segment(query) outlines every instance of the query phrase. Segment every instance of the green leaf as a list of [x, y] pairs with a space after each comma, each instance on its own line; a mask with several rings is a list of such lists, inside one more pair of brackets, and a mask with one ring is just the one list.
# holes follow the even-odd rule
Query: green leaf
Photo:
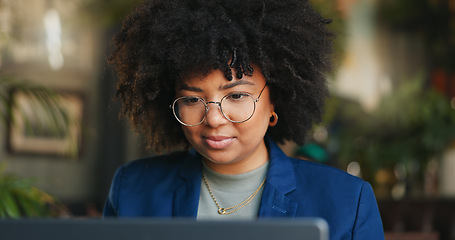
[[50, 214], [49, 204], [54, 204], [55, 202], [54, 198], [43, 191], [33, 186], [31, 179], [23, 178], [12, 175], [5, 175], [3, 172], [5, 166], [0, 163], [0, 217], [5, 218], [5, 217], [14, 218], [25, 216], [49, 216]]
[[0, 208], [4, 208], [3, 209], [5, 212], [7, 217], [15, 218], [19, 218], [21, 216], [20, 212], [19, 207], [13, 197], [10, 193], [10, 192], [5, 189], [0, 189], [0, 200], [1, 198], [0, 204], [1, 204]]
[[3, 207], [2, 206], [1, 202], [0, 204], [0, 218], [6, 218], [7, 216], [7, 215]]

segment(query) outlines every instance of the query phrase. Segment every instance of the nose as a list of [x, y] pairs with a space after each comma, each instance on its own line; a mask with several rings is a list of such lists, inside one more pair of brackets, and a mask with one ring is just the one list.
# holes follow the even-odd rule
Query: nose
[[206, 113], [206, 117], [204, 121], [204, 125], [205, 124], [213, 128], [219, 127], [218, 126], [226, 123], [229, 122], [223, 115], [221, 111], [220, 104], [220, 102], [208, 102], [207, 105]]

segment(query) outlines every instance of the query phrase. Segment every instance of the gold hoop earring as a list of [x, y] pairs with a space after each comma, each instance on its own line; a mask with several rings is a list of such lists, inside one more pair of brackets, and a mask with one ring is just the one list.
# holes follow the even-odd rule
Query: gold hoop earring
[[272, 127], [276, 125], [278, 121], [278, 115], [274, 112], [272, 112], [272, 116], [270, 117], [270, 121], [269, 126], [273, 126]]

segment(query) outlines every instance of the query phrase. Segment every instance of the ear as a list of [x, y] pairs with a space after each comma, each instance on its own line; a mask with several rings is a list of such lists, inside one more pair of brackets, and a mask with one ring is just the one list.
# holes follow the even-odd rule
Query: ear
[[[271, 99], [270, 100], [270, 113], [272, 114], [275, 110], [275, 106]], [[270, 90], [269, 92], [269, 99], [270, 97]]]
[[278, 116], [275, 111], [273, 111], [269, 121], [269, 126], [273, 127], [274, 126], [277, 124], [278, 120]]
[[[274, 103], [273, 103], [270, 98], [270, 105], [269, 126], [270, 126], [272, 127], [276, 125], [278, 120], [278, 116], [275, 111], [275, 107]], [[269, 92], [269, 99], [270, 97], [270, 90]]]
[[274, 112], [275, 112], [274, 109], [275, 109], [273, 104], [271, 104], [270, 107], [270, 112], [269, 117], [272, 117]]
[[269, 117], [272, 118], [274, 113], [275, 113], [275, 105], [272, 101], [270, 91], [270, 87], [269, 89], [269, 94], [268, 92], [269, 96], [269, 100], [270, 104], [269, 107], [270, 111], [269, 109], [270, 112]]

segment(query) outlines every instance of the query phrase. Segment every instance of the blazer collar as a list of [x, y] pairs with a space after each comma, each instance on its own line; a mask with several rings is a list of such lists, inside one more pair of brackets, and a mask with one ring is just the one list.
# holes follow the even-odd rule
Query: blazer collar
[[192, 148], [186, 156], [181, 167], [179, 171], [180, 178], [181, 180], [180, 184], [176, 189], [174, 193], [173, 207], [173, 211], [172, 215], [175, 217], [191, 217], [196, 218], [197, 214], [199, 201], [201, 182], [201, 172], [202, 164], [200, 158], [202, 157]]
[[179, 174], [183, 179], [188, 180], [194, 180], [197, 178], [201, 178], [202, 163], [201, 160], [202, 156], [194, 149], [190, 149], [183, 162], [179, 171]]
[[266, 143], [269, 148], [269, 155], [270, 161], [269, 170], [267, 176], [267, 183], [271, 185], [284, 194], [286, 194], [296, 189], [296, 181], [294, 169], [293, 165], [290, 159], [283, 152], [279, 147], [273, 140], [266, 136]]
[[271, 139], [267, 137], [266, 142], [269, 148], [270, 160], [266, 183], [263, 191], [260, 209], [259, 208], [258, 218], [271, 217], [295, 217], [297, 209], [298, 203], [287, 195], [296, 189], [296, 181], [294, 169], [292, 162]]

